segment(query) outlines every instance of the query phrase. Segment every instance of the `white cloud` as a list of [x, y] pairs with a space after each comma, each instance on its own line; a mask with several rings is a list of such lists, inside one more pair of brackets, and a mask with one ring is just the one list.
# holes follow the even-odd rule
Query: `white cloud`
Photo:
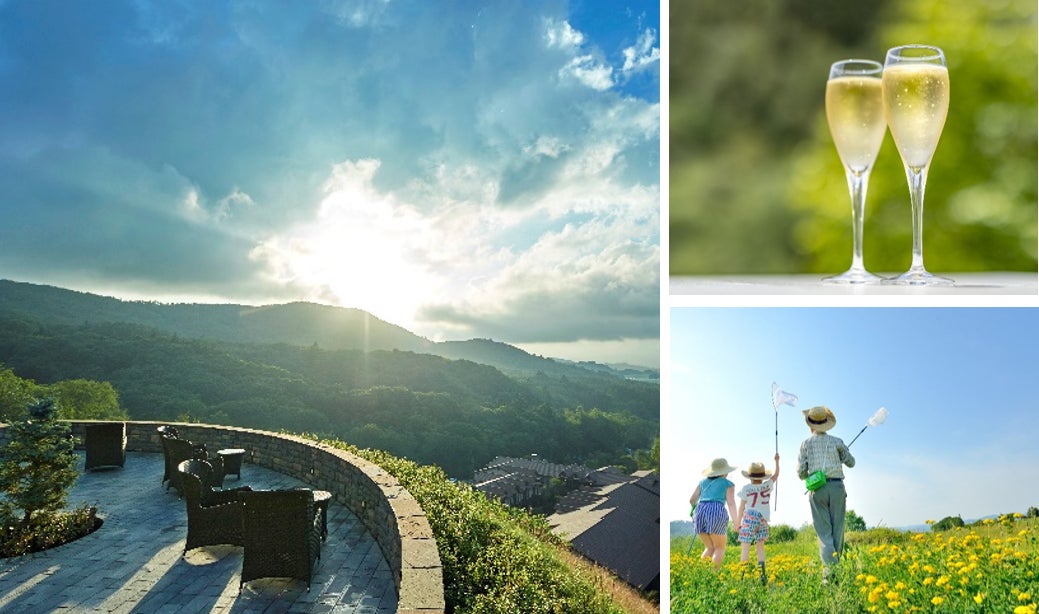
[[598, 91], [604, 91], [609, 89], [614, 85], [613, 76], [613, 70], [611, 66], [598, 62], [589, 54], [572, 58], [559, 72], [560, 77], [564, 79], [572, 77], [584, 85]]
[[635, 45], [624, 49], [623, 53], [625, 60], [621, 71], [627, 75], [634, 72], [637, 72], [653, 64], [659, 62], [660, 54], [659, 46], [654, 46], [656, 39], [656, 33], [651, 29], [646, 29], [640, 37]]
[[546, 45], [550, 48], [569, 50], [578, 48], [582, 45], [585, 39], [584, 35], [578, 31], [573, 29], [567, 21], [545, 20], [545, 37]]
[[534, 144], [524, 147], [523, 151], [532, 157], [544, 156], [551, 158], [557, 158], [563, 153], [569, 150], [570, 146], [559, 137], [545, 136], [543, 135], [538, 137]]

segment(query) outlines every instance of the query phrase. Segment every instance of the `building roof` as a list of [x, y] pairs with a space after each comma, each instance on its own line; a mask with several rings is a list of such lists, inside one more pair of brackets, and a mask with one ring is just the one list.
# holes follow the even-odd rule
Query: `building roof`
[[609, 569], [630, 584], [642, 590], [659, 589], [659, 476], [653, 472], [640, 472], [623, 482], [583, 488], [561, 499], [556, 512], [548, 520], [554, 533], [570, 540], [575, 551]]

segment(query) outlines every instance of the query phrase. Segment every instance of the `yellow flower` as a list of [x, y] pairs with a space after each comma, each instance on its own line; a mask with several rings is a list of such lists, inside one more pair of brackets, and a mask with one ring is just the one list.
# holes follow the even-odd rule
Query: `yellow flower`
[[1018, 594], [1017, 599], [1020, 601], [1028, 601], [1031, 599], [1031, 595], [1028, 593], [1023, 592]]
[[1022, 605], [1016, 607], [1013, 611], [1014, 614], [1034, 614], [1036, 610], [1034, 606]]
[[984, 600], [984, 593], [978, 592], [973, 598], [976, 603], [980, 605]]
[[931, 599], [932, 604], [937, 606], [942, 604], [944, 600], [942, 597], [936, 596]]

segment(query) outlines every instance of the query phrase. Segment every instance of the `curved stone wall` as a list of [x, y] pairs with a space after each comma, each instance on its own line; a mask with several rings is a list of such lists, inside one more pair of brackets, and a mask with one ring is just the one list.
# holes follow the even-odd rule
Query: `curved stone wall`
[[[309, 484], [316, 489], [326, 490], [361, 519], [376, 539], [393, 571], [398, 590], [398, 614], [443, 613], [445, 609], [442, 568], [435, 540], [425, 514], [417, 502], [395, 478], [379, 467], [348, 452], [295, 436], [258, 430], [200, 424], [153, 422], [127, 422], [127, 450], [162, 453], [157, 426], [173, 423], [183, 438], [206, 445], [210, 453], [225, 448], [240, 448], [246, 450], [245, 461], [294, 477]], [[88, 421], [72, 421], [73, 435], [81, 436]]]

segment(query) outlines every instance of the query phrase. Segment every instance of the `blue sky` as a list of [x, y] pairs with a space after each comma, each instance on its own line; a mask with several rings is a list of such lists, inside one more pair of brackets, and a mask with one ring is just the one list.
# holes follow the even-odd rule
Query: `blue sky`
[[605, 1], [466, 2], [411, 0], [332, 0], [312, 2], [116, 1], [97, 3], [9, 0], [0, 3], [0, 127], [0, 277], [135, 299], [259, 303], [307, 300], [361, 308], [434, 339], [489, 337], [545, 354], [657, 364], [659, 351], [660, 7], [652, 3]]
[[[811, 521], [803, 485], [796, 477], [798, 444], [809, 434], [800, 411], [816, 405], [829, 405], [838, 419], [833, 433], [849, 443], [881, 406], [890, 412], [885, 423], [867, 429], [851, 448], [858, 465], [846, 471], [849, 505], [871, 525], [908, 526], [959, 514], [967, 519], [1039, 506], [1035, 490], [1027, 486], [1039, 468], [1034, 442], [1038, 439], [1036, 367], [1039, 362], [1039, 310], [1031, 308], [807, 308], [686, 308], [670, 309], [670, 411], [662, 439], [664, 467], [668, 469], [662, 515], [667, 520], [688, 519], [688, 499], [703, 469], [718, 455], [744, 470], [753, 460], [771, 464], [775, 449], [775, 415], [771, 403], [771, 383], [799, 396], [796, 407], [780, 406], [778, 417], [781, 475], [773, 521], [798, 526]], [[747, 481], [735, 472], [737, 486]]]

